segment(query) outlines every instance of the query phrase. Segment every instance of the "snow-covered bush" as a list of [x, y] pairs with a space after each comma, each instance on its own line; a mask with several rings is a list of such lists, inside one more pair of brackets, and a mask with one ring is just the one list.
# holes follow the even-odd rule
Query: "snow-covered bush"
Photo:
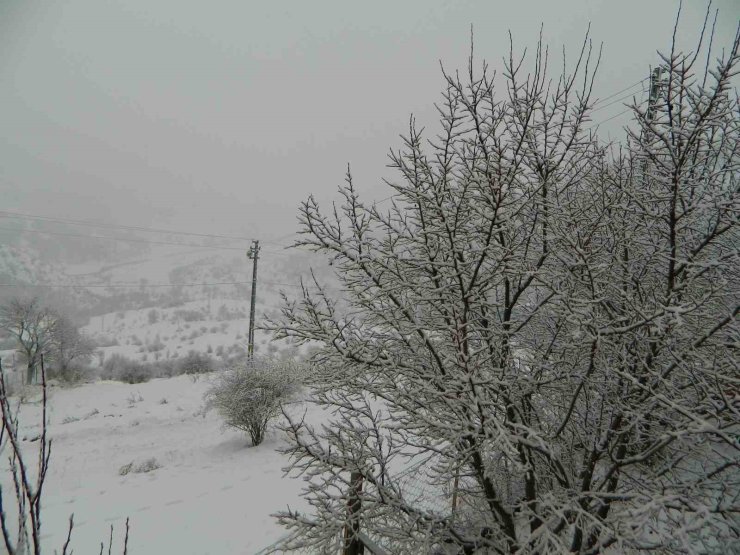
[[149, 363], [148, 366], [150, 369], [152, 377], [171, 377], [179, 374], [178, 366], [174, 360], [158, 359]]
[[159, 313], [156, 309], [152, 309], [148, 312], [147, 316], [149, 324], [154, 324], [158, 322], [159, 320]]
[[199, 321], [203, 320], [203, 315], [200, 311], [192, 310], [181, 309], [175, 311], [174, 315], [176, 319], [180, 319], [186, 322], [190, 322]]
[[102, 348], [107, 347], [118, 346], [119, 342], [117, 338], [108, 336], [100, 336], [95, 339], [95, 346]]
[[161, 351], [165, 349], [165, 345], [162, 341], [157, 338], [152, 343], [148, 343], [146, 346], [146, 351], [150, 352], [157, 352]]
[[101, 373], [101, 378], [103, 379], [120, 381], [131, 384], [146, 382], [152, 378], [152, 368], [139, 362], [130, 359], [122, 355], [115, 353], [105, 361]]
[[57, 380], [63, 384], [68, 385], [74, 385], [88, 380], [95, 376], [96, 370], [90, 365], [86, 363], [79, 363], [68, 366], [64, 369], [59, 368], [57, 365], [53, 365], [49, 368], [48, 375], [49, 379]]
[[194, 376], [201, 374], [212, 372], [215, 368], [214, 360], [206, 354], [191, 350], [181, 362], [177, 365], [178, 373]]
[[216, 408], [223, 418], [226, 425], [248, 433], [254, 446], [258, 445], [263, 441], [269, 421], [280, 413], [281, 404], [291, 396], [297, 389], [294, 369], [290, 366], [262, 360], [238, 364], [218, 376], [206, 394], [206, 408]]

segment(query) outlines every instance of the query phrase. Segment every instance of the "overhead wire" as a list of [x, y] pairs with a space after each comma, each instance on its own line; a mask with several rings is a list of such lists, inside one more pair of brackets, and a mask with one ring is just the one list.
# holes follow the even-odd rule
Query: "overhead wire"
[[621, 103], [624, 101], [634, 97], [637, 91], [634, 92], [619, 98], [607, 104], [591, 110], [591, 114], [607, 108], [615, 104]]
[[95, 222], [87, 220], [80, 220], [65, 218], [42, 216], [24, 213], [0, 210], [0, 217], [20, 219], [31, 219], [72, 225], [102, 228], [122, 229], [143, 232], [210, 238], [244, 241], [252, 241], [253, 239], [244, 237], [225, 235], [198, 233], [194, 232], [170, 230], [137, 226], [102, 223]]
[[[607, 118], [595, 123], [592, 125], [586, 128], [588, 130], [596, 128], [601, 125], [607, 122], [615, 119], [627, 113], [632, 112], [633, 108], [632, 106], [628, 106], [623, 110]], [[644, 104], [648, 101], [645, 97], [647, 91], [643, 90], [641, 100], [635, 105], [639, 106]]]
[[[234, 241], [254, 241], [254, 239], [244, 237], [228, 235], [200, 233], [186, 231], [117, 224], [100, 223], [87, 220], [80, 220], [68, 218], [52, 217], [4, 210], [0, 210], [0, 218], [6, 218], [23, 220], [28, 219], [73, 225], [100, 228], [118, 229], [150, 233], [154, 233], [216, 239], [224, 239]], [[295, 235], [295, 233], [291, 233], [271, 240], [259, 240], [262, 244], [282, 246], [281, 241]]]
[[602, 103], [631, 89], [641, 84], [650, 79], [649, 77], [646, 77], [616, 92], [611, 94], [608, 96], [598, 100], [595, 102], [594, 107]]
[[[100, 240], [109, 240], [123, 242], [175, 246], [214, 250], [232, 250], [245, 252], [245, 247], [239, 247], [220, 245], [206, 245], [200, 244], [169, 241], [161, 241], [141, 239], [98, 235], [78, 234], [63, 232], [56, 232], [28, 229], [0, 227], [0, 231], [10, 231], [20, 233], [31, 233], [48, 235]], [[260, 252], [265, 252], [281, 256], [288, 256], [288, 253], [266, 249], [260, 249]]]
[[[0, 287], [8, 287], [23, 288], [27, 287], [40, 288], [59, 288], [88, 289], [93, 288], [100, 289], [123, 288], [166, 288], [189, 287], [221, 286], [228, 285], [251, 285], [252, 281], [230, 281], [228, 282], [216, 282], [186, 283], [180, 284], [174, 283], [153, 283], [131, 282], [115, 282], [108, 284], [30, 284], [18, 283], [12, 284], [0, 283]], [[300, 288], [300, 285], [273, 281], [259, 280], [260, 284], [274, 285]]]
[[588, 129], [592, 129], [602, 124], [612, 120], [622, 115], [632, 111], [632, 108], [628, 108], [610, 117], [599, 122], [588, 128]]

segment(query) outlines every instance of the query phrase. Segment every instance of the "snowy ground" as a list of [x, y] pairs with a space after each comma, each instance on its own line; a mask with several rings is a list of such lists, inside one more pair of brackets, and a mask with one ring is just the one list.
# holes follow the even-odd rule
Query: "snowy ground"
[[[284, 532], [270, 515], [286, 507], [304, 507], [299, 495], [302, 480], [284, 477], [282, 470], [288, 460], [275, 450], [284, 442], [280, 432], [272, 431], [262, 445], [253, 448], [244, 434], [223, 429], [219, 416], [213, 411], [204, 414], [202, 396], [208, 385], [206, 377], [195, 383], [186, 376], [133, 385], [111, 382], [100, 382], [71, 389], [51, 388], [49, 420], [53, 440], [51, 466], [45, 487], [42, 534], [45, 552], [62, 551], [69, 514], [74, 513], [75, 523], [72, 545], [76, 554], [98, 553], [101, 541], [107, 542], [111, 524], [115, 527], [113, 553], [120, 553], [126, 516], [130, 518], [129, 554], [253, 554], [278, 539]], [[21, 437], [27, 437], [23, 444], [33, 455], [39, 443], [27, 441], [38, 433], [40, 405], [29, 401], [21, 407]], [[130, 462], [139, 463], [154, 457], [161, 467], [150, 472], [119, 475], [119, 469]], [[12, 492], [4, 461], [0, 481], [6, 494]], [[322, 414], [309, 408], [307, 421], [320, 421]], [[302, 403], [296, 402], [291, 408], [303, 412]]]

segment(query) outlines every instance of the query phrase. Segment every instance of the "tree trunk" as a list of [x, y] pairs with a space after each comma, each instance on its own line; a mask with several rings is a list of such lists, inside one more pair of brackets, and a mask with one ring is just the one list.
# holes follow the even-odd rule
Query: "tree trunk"
[[358, 534], [360, 527], [358, 516], [361, 506], [360, 494], [362, 490], [363, 475], [358, 472], [352, 472], [350, 480], [351, 484], [351, 488], [348, 503], [348, 521], [345, 527], [343, 555], [363, 555], [365, 552], [364, 545], [359, 539]]

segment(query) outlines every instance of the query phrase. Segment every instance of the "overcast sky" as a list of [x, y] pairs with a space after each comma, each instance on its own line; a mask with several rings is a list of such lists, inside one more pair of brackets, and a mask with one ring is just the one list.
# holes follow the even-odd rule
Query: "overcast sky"
[[[593, 38], [605, 45], [595, 93], [602, 98], [646, 76], [657, 60], [655, 50], [669, 47], [677, 0], [536, 1], [307, 1], [185, 0], [0, 0], [0, 208], [47, 216], [91, 219], [122, 224], [159, 226], [213, 233], [243, 233], [269, 239], [295, 230], [296, 205], [312, 192], [321, 200], [331, 199], [350, 162], [360, 190], [377, 199], [389, 195], [382, 187], [389, 146], [397, 147], [411, 112], [430, 122], [442, 85], [439, 62], [452, 70], [464, 67], [469, 48], [470, 24], [474, 25], [476, 53], [496, 68], [507, 51], [509, 28], [518, 47], [533, 46], [542, 22], [546, 41], [554, 48], [575, 52], [590, 21]], [[685, 0], [679, 39], [688, 48], [695, 43], [706, 3]], [[714, 1], [721, 13], [715, 43], [728, 46], [740, 16], [739, 0]], [[625, 117], [610, 121], [607, 130], [617, 135]], [[616, 105], [597, 114], [604, 119], [624, 109]]]

